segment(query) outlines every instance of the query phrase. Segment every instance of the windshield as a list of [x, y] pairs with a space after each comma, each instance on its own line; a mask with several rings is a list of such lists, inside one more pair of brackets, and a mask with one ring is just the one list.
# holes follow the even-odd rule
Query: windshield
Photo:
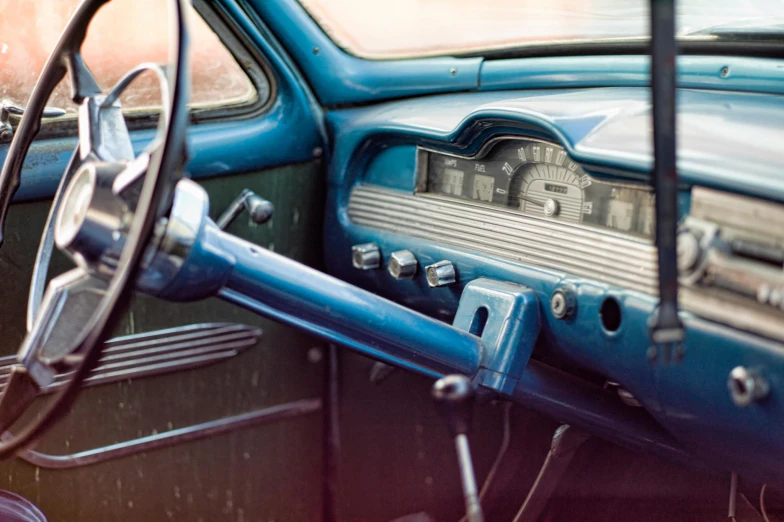
[[[649, 31], [648, 13], [650, 0], [300, 0], [304, 7], [338, 45], [354, 55], [374, 59], [410, 57], [462, 53], [555, 43], [637, 38], [647, 38]], [[694, 34], [716, 26], [784, 16], [784, 2], [776, 0], [682, 0], [676, 2], [678, 11], [678, 34], [682, 37], [706, 38], [706, 34]]]

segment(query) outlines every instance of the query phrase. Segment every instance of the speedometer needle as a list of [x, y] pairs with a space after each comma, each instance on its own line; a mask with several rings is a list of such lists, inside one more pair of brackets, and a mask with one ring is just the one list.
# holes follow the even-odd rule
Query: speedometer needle
[[518, 196], [519, 199], [539, 206], [544, 207], [544, 202], [541, 202], [527, 196], [521, 195]]

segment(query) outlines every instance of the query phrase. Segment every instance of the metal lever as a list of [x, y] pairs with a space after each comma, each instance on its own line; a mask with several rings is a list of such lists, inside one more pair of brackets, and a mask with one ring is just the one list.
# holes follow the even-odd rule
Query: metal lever
[[244, 189], [237, 198], [233, 201], [216, 222], [217, 226], [223, 231], [236, 219], [243, 210], [247, 210], [251, 219], [257, 224], [261, 224], [265, 223], [272, 217], [274, 210], [274, 205], [269, 201], [259, 196], [248, 189]]
[[512, 522], [536, 521], [544, 510], [555, 490], [568, 468], [577, 451], [588, 438], [588, 434], [568, 425], [561, 425], [555, 432], [551, 443], [551, 447], [536, 479], [526, 499]]
[[457, 453], [466, 508], [466, 521], [471, 522], [483, 522], [484, 518], [478, 496], [476, 483], [467, 435], [470, 429], [474, 402], [474, 391], [470, 380], [462, 375], [449, 375], [437, 380], [432, 389], [432, 396], [441, 410], [448, 423], [451, 434], [454, 438]]
[[[14, 104], [8, 100], [4, 100], [0, 105], [0, 142], [7, 143], [11, 141], [13, 137], [13, 128], [10, 122], [10, 115], [23, 116], [25, 109], [22, 107]], [[53, 107], [45, 107], [41, 117], [46, 118], [52, 118], [61, 117], [67, 113], [64, 109]]]

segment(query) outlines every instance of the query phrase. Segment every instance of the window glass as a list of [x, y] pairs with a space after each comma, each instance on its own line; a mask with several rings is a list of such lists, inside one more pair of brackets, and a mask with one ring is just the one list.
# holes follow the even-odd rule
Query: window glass
[[[90, 25], [83, 49], [84, 59], [103, 89], [109, 89], [130, 69], [142, 62], [166, 63], [168, 58], [169, 32], [168, 0], [113, 0], [100, 10]], [[67, 22], [81, 0], [0, 0], [0, 97], [21, 105], [26, 103], [49, 55]], [[190, 10], [192, 86], [191, 91], [191, 107], [223, 106], [255, 101], [257, 93], [247, 76], [217, 36], [191, 6]], [[153, 110], [160, 106], [160, 95], [157, 81], [152, 73], [144, 73], [128, 89], [121, 99], [125, 110]], [[70, 87], [66, 78], [50, 97], [49, 104], [76, 113], [76, 107], [70, 100]]]
[[[381, 59], [472, 52], [528, 46], [647, 38], [649, 33], [649, 0], [303, 0], [299, 1], [335, 42], [350, 53], [366, 58]], [[726, 36], [730, 30], [736, 39], [758, 39], [760, 31], [784, 37], [780, 17], [784, 16], [784, 4], [779, 0], [680, 0], [676, 2], [678, 34], [681, 39], [699, 39], [703, 41]]]

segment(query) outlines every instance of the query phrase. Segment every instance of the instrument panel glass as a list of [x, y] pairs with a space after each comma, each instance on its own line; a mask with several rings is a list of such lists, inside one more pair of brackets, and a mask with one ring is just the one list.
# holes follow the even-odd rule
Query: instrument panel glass
[[646, 184], [610, 182], [591, 177], [557, 144], [538, 140], [510, 138], [497, 142], [474, 159], [424, 150], [425, 161], [420, 162], [420, 174], [425, 192], [508, 208], [533, 216], [560, 221], [580, 223], [652, 239], [654, 228], [654, 194]]

